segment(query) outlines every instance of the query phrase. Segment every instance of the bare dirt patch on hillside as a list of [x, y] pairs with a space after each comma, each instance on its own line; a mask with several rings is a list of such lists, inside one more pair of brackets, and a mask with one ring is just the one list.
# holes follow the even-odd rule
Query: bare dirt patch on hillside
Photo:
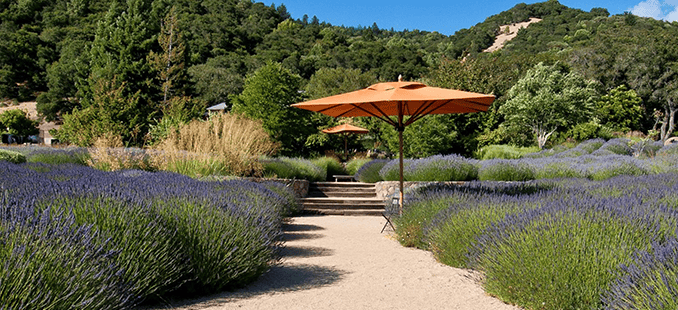
[[[498, 50], [502, 48], [506, 42], [510, 41], [517, 36], [518, 31], [522, 28], [526, 28], [533, 23], [539, 22], [543, 19], [535, 18], [530, 18], [530, 20], [525, 22], [520, 23], [516, 23], [508, 25], [502, 25], [499, 30], [500, 34], [496, 36], [494, 44], [490, 47], [482, 52], [493, 52]], [[506, 31], [506, 27], [510, 28]]]

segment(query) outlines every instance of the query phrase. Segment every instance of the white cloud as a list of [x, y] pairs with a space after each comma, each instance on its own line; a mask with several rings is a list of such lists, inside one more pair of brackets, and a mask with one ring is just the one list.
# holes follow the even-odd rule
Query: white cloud
[[658, 0], [648, 0], [640, 3], [635, 6], [631, 9], [631, 13], [638, 16], [645, 17], [650, 17], [660, 20], [662, 15], [660, 5]]
[[667, 14], [664, 19], [664, 20], [669, 21], [678, 21], [678, 8], [675, 9]]
[[678, 21], [678, 0], [647, 0], [641, 2], [635, 6], [631, 9], [629, 11], [635, 15], [643, 17], [651, 17], [658, 20], [674, 21]]

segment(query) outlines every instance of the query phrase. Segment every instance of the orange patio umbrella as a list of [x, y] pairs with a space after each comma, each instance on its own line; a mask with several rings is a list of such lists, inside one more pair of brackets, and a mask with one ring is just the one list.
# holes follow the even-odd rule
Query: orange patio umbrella
[[348, 124], [344, 124], [322, 130], [323, 133], [332, 134], [342, 134], [344, 139], [345, 153], [345, 160], [348, 160], [347, 143], [347, 135], [352, 133], [363, 134], [369, 133], [368, 129], [363, 128]]
[[[292, 106], [329, 115], [335, 117], [357, 117], [370, 116], [375, 117], [395, 127], [399, 134], [400, 183], [399, 212], [402, 215], [403, 195], [403, 134], [404, 128], [427, 115], [432, 114], [468, 113], [487, 111], [494, 100], [496, 96], [434, 87], [417, 82], [404, 82], [400, 81], [374, 84], [367, 88], [355, 91], [294, 104]], [[393, 120], [391, 116], [397, 116]], [[405, 115], [410, 117], [405, 119]]]

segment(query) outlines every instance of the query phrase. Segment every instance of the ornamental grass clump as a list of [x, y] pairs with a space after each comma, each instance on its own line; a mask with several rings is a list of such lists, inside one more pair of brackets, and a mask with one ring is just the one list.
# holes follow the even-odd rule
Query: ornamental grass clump
[[152, 161], [152, 157], [149, 156], [144, 149], [134, 148], [124, 148], [121, 136], [106, 136], [97, 138], [92, 147], [88, 149], [89, 156], [87, 160], [88, 165], [97, 169], [105, 171], [113, 171], [127, 169], [138, 169], [152, 171], [157, 170], [156, 166]]
[[475, 180], [478, 175], [478, 169], [473, 161], [458, 155], [453, 154], [444, 156], [438, 155], [416, 160], [412, 160], [403, 171], [404, 178], [409, 181], [464, 181]]
[[355, 179], [361, 182], [368, 183], [374, 183], [384, 181], [380, 174], [380, 172], [385, 165], [389, 162], [389, 160], [381, 159], [376, 159], [365, 163], [357, 170], [354, 176]]
[[522, 160], [511, 160], [496, 159], [492, 160], [481, 161], [478, 173], [478, 179], [482, 181], [520, 181], [535, 180], [535, 173], [527, 162]]
[[212, 115], [208, 121], [195, 120], [182, 126], [177, 130], [170, 131], [165, 139], [160, 142], [156, 147], [161, 152], [155, 156], [161, 170], [172, 171], [191, 176], [204, 176], [212, 174], [222, 175], [248, 176], [261, 174], [263, 168], [258, 160], [259, 157], [273, 154], [278, 147], [262, 127], [261, 121], [250, 120], [240, 115], [228, 113]]

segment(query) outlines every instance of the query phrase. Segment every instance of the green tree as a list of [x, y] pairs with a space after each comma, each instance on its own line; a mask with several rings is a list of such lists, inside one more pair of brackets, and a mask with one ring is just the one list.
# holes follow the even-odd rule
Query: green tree
[[233, 106], [232, 111], [243, 114], [250, 118], [262, 120], [264, 128], [273, 139], [281, 144], [280, 153], [287, 156], [304, 154], [308, 152], [304, 146], [308, 136], [317, 130], [311, 120], [311, 112], [290, 107], [289, 105], [302, 101], [303, 97], [301, 91], [301, 77], [293, 74], [279, 63], [269, 62], [246, 79], [242, 94], [232, 97]]
[[642, 100], [634, 90], [630, 90], [623, 85], [613, 89], [606, 95], [600, 97], [595, 103], [596, 107], [595, 116], [599, 119], [600, 123], [616, 131], [625, 132], [632, 130], [639, 130], [643, 115], [643, 108], [641, 105]]
[[15, 109], [13, 110], [8, 110], [0, 114], [0, 130], [7, 133], [21, 136], [25, 136], [34, 135], [39, 133], [39, 129], [37, 127], [39, 124], [39, 122], [30, 119], [24, 110]]
[[534, 135], [539, 147], [543, 148], [549, 137], [560, 128], [566, 130], [575, 125], [587, 121], [594, 111], [593, 100], [597, 93], [593, 82], [585, 80], [582, 76], [572, 72], [568, 73], [559, 65], [547, 66], [540, 62], [532, 69], [511, 88], [508, 94], [508, 100], [499, 110], [508, 124], [529, 129]]
[[178, 16], [175, 5], [173, 6], [162, 21], [158, 42], [162, 51], [158, 53], [153, 51], [150, 52], [148, 59], [153, 69], [157, 72], [158, 78], [161, 82], [162, 101], [161, 106], [163, 110], [168, 109], [168, 105], [171, 98], [176, 92], [176, 88], [182, 86], [176, 84], [182, 82], [184, 71], [184, 62], [183, 60], [185, 48], [183, 42], [181, 32], [178, 26]]
[[120, 83], [115, 80], [109, 81], [100, 79], [93, 89], [94, 97], [90, 104], [80, 108], [75, 108], [72, 112], [63, 116], [64, 120], [63, 125], [57, 130], [55, 137], [61, 141], [85, 147], [92, 146], [99, 137], [123, 137], [125, 141], [135, 141], [141, 133], [141, 128], [144, 123], [142, 115], [135, 112], [139, 110], [140, 101], [138, 93], [129, 97], [124, 83]]
[[[155, 42], [153, 20], [152, 16], [157, 16], [149, 1], [137, 0], [127, 0], [126, 3], [113, 2], [103, 20], [99, 22], [90, 51], [90, 62], [91, 72], [86, 83], [78, 84], [78, 90], [82, 100], [79, 112], [73, 111], [71, 117], [63, 119], [67, 129], [69, 121], [80, 121], [91, 126], [82, 129], [94, 131], [89, 136], [97, 137], [99, 128], [114, 125], [126, 145], [141, 145], [157, 110], [153, 104], [153, 95], [158, 93], [152, 83], [154, 76], [147, 58]], [[93, 143], [92, 139], [78, 139], [80, 144]], [[98, 114], [103, 115], [89, 118], [85, 116]]]
[[[421, 158], [441, 154], [446, 154], [455, 153], [455, 143], [458, 138], [458, 132], [454, 122], [450, 120], [453, 115], [429, 115], [414, 123], [406, 127], [403, 133], [404, 144], [403, 147], [403, 156], [410, 158]], [[399, 143], [398, 134], [392, 126], [382, 122], [382, 138], [387, 142], [389, 151], [394, 154], [399, 153]]]

